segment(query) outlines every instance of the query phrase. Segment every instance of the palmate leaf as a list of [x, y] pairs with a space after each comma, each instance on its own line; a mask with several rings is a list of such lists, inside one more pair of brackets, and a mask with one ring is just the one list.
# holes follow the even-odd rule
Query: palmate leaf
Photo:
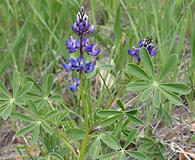
[[140, 53], [141, 57], [141, 61], [144, 65], [144, 69], [145, 67], [147, 71], [149, 76], [151, 76], [154, 81], [155, 77], [155, 76], [153, 64], [151, 60], [151, 58], [148, 52], [145, 48], [142, 48], [141, 51], [141, 55]]
[[155, 107], [159, 107], [161, 102], [161, 94], [158, 88], [155, 87], [154, 90], [153, 103], [153, 104]]
[[53, 131], [50, 125], [45, 121], [44, 120], [41, 124], [41, 126], [47, 134], [48, 133], [50, 134], [48, 135], [53, 135]]
[[37, 142], [40, 132], [40, 124], [36, 125], [32, 133], [32, 136], [30, 141], [33, 145], [34, 144]]
[[49, 95], [51, 91], [53, 86], [54, 76], [53, 74], [50, 74], [47, 78], [45, 82], [44, 83], [44, 91], [47, 96], [49, 96]]
[[28, 83], [28, 81], [33, 82], [33, 85], [32, 92], [36, 94], [32, 94], [38, 96], [40, 96], [38, 97], [43, 96], [44, 92], [43, 90], [37, 82], [30, 77], [26, 76], [28, 77], [25, 77], [25, 79]]
[[115, 137], [111, 135], [107, 134], [103, 134], [102, 136], [101, 134], [101, 139], [106, 145], [114, 150], [120, 150], [121, 148], [120, 144], [119, 143]]
[[120, 108], [121, 108], [124, 112], [125, 108], [121, 100], [119, 99], [118, 101], [117, 99], [117, 103]]
[[14, 71], [13, 74], [12, 86], [13, 90], [13, 97], [15, 97], [19, 90], [20, 86], [20, 73], [18, 71]]
[[127, 159], [126, 156], [127, 155], [123, 152], [120, 152], [116, 157], [115, 159], [118, 160], [123, 160]]
[[10, 115], [11, 115], [13, 107], [13, 103], [9, 103], [3, 107], [5, 107], [5, 108], [2, 113], [2, 116], [5, 121]]
[[50, 112], [48, 112], [44, 118], [46, 120], [56, 117], [59, 113], [59, 111], [57, 110], [53, 110]]
[[98, 156], [97, 159], [100, 160], [111, 160], [115, 159], [115, 157], [120, 153], [118, 152], [114, 152], [110, 153]]
[[146, 74], [144, 70], [139, 67], [135, 64], [127, 64], [126, 68], [128, 69], [126, 70], [134, 76], [142, 80], [151, 81], [151, 80], [147, 74]]
[[123, 112], [122, 114], [115, 115], [110, 117], [106, 119], [99, 124], [103, 127], [104, 127], [108, 126], [116, 122], [116, 120], [118, 120], [123, 116]]
[[150, 83], [140, 82], [133, 82], [129, 84], [128, 83], [126, 90], [130, 92], [137, 91], [141, 91], [150, 87], [151, 84]]
[[124, 112], [121, 111], [109, 110], [100, 110], [95, 113], [100, 117], [105, 117], [106, 118], [110, 116], [120, 115]]
[[31, 131], [35, 128], [35, 125], [33, 124], [30, 125], [24, 128], [19, 130], [18, 132], [17, 130], [16, 136], [19, 137], [23, 136]]
[[128, 137], [123, 148], [125, 149], [131, 142], [132, 144], [132, 142], [135, 138], [137, 134], [137, 129], [133, 129], [131, 130], [130, 131]]
[[2, 82], [1, 80], [0, 82], [0, 94], [1, 92], [0, 96], [1, 98], [1, 94], [7, 97], [10, 97], [9, 93], [6, 88]]
[[67, 135], [74, 140], [78, 141], [76, 140], [82, 140], [84, 138], [85, 134], [85, 130], [84, 130], [77, 128], [72, 128], [67, 130]]
[[16, 94], [16, 98], [19, 98], [23, 96], [28, 92], [30, 91], [33, 85], [33, 83], [31, 82], [27, 82]]
[[117, 123], [117, 124], [114, 129], [114, 135], [117, 136], [118, 136], [121, 131], [123, 124], [123, 117], [121, 117]]
[[27, 116], [21, 113], [17, 112], [14, 112], [10, 115], [12, 115], [12, 117], [25, 122], [31, 122], [35, 120], [29, 116]]
[[87, 150], [87, 155], [89, 158], [90, 159], [97, 159], [95, 158], [99, 155], [101, 148], [100, 138], [97, 138], [91, 142], [87, 147], [86, 152]]
[[135, 116], [131, 114], [127, 114], [128, 117], [131, 122], [135, 123], [135, 124], [140, 126], [144, 125], [144, 122]]
[[176, 105], [182, 105], [182, 99], [180, 97], [175, 94], [165, 90], [161, 89], [161, 93], [171, 102]]
[[36, 105], [35, 104], [32, 100], [27, 100], [27, 103], [32, 113], [36, 115], [37, 116], [39, 116], [39, 112]]
[[182, 95], [186, 95], [190, 93], [191, 89], [188, 85], [181, 83], [161, 83], [160, 86], [162, 89], [177, 93]]

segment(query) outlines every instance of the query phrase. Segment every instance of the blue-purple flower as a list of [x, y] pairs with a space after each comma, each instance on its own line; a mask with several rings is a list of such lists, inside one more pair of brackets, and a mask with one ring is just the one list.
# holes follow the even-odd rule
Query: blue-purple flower
[[[72, 26], [72, 28], [73, 32], [79, 36], [79, 40], [71, 36], [71, 39], [66, 41], [66, 46], [68, 50], [69, 53], [72, 53], [76, 51], [79, 51], [80, 55], [79, 58], [73, 59], [68, 59], [63, 65], [64, 69], [69, 72], [74, 70], [81, 73], [89, 73], [93, 72], [94, 68], [95, 68], [95, 64], [91, 61], [86, 62], [85, 58], [84, 57], [84, 52], [88, 52], [86, 53], [91, 56], [96, 56], [100, 54], [101, 50], [97, 49], [97, 45], [95, 44], [89, 44], [89, 40], [86, 37], [87, 34], [90, 34], [94, 32], [94, 26], [89, 24], [88, 17], [84, 8], [85, 7], [81, 7], [80, 11], [78, 12], [76, 17], [76, 21]], [[72, 91], [76, 91], [80, 83], [80, 81], [81, 80], [77, 79], [72, 80], [74, 81], [73, 85], [69, 86]]]
[[86, 63], [84, 58], [80, 57], [81, 58], [74, 59], [70, 59], [69, 58], [68, 63], [64, 63], [63, 66], [66, 71], [74, 71], [72, 70], [80, 71], [84, 71], [86, 73], [90, 73], [94, 70], [95, 66], [95, 65], [94, 63], [90, 61], [91, 62]]
[[90, 63], [86, 63], [85, 66], [85, 71], [86, 73], [90, 73], [93, 72], [95, 65], [93, 62], [88, 62]]
[[140, 61], [141, 60], [140, 55], [140, 49], [143, 47], [145, 47], [151, 57], [154, 57], [152, 56], [156, 55], [157, 51], [157, 48], [154, 47], [153, 41], [151, 37], [148, 37], [144, 39], [139, 41], [138, 46], [139, 48], [132, 47], [134, 48], [130, 50], [128, 50], [129, 55], [136, 57], [136, 61]]
[[78, 50], [79, 47], [80, 49], [80, 42], [78, 40], [71, 36], [71, 39], [70, 40], [66, 40], [66, 44], [67, 48], [69, 51], [69, 53], [72, 53]]
[[78, 87], [80, 84], [80, 80], [78, 78], [74, 78], [73, 80], [73, 84], [70, 86], [70, 90], [74, 92], [75, 91], [77, 91]]
[[141, 60], [140, 55], [140, 49], [138, 48], [133, 47], [133, 49], [132, 50], [128, 50], [129, 55], [132, 56], [136, 57], [136, 61], [140, 61]]
[[89, 55], [94, 56], [98, 56], [96, 55], [100, 54], [101, 50], [96, 49], [96, 46], [98, 45], [94, 44], [89, 44], [91, 45], [87, 45], [84, 49]]

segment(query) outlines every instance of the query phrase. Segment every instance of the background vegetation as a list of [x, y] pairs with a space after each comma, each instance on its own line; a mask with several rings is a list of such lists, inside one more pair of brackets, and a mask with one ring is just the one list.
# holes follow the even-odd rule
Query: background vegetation
[[[85, 96], [88, 105], [90, 130], [89, 141], [85, 155], [86, 159], [125, 159], [129, 156], [136, 159], [175, 159], [179, 157], [188, 158], [195, 153], [195, 89], [195, 23], [195, 7], [194, 0], [137, 0], [88, 0], [84, 1], [78, 0], [0, 0], [0, 78], [10, 94], [15, 94], [18, 100], [13, 106], [11, 116], [2, 112], [7, 107], [4, 100], [0, 99], [0, 111], [3, 119], [0, 125], [0, 147], [0, 157], [16, 157], [25, 159], [41, 157], [47, 159], [54, 157], [60, 159], [77, 159], [84, 134], [84, 123], [79, 93], [72, 93], [69, 89], [68, 74], [62, 67], [63, 60], [69, 57], [65, 42], [72, 34], [71, 26], [75, 21], [76, 15], [82, 5], [86, 8], [90, 23], [95, 25], [95, 32], [91, 38], [102, 50], [102, 54], [98, 57], [96, 71], [85, 78]], [[155, 71], [158, 77], [169, 60], [168, 66], [174, 67], [166, 70], [170, 71], [164, 82], [181, 82], [187, 84], [191, 89], [190, 93], [186, 88], [178, 88], [177, 93], [181, 93], [182, 104], [177, 105], [178, 99], [162, 97], [162, 104], [155, 108], [154, 103], [155, 96], [143, 97], [138, 96], [140, 91], [134, 88], [127, 91], [126, 86], [137, 79], [133, 78], [134, 74], [126, 68], [126, 63], [135, 63], [135, 59], [128, 55], [128, 50], [137, 44], [139, 40], [151, 35], [158, 50], [157, 55], [152, 59]], [[24, 120], [28, 125], [31, 117], [30, 124], [35, 125], [31, 118], [35, 115], [35, 119], [44, 119], [43, 133], [39, 137], [31, 132], [18, 133], [17, 131], [27, 126], [18, 120]], [[31, 114], [24, 104], [23, 99], [29, 99], [24, 103], [33, 108]], [[128, 114], [123, 117], [117, 115], [114, 111]], [[7, 153], [8, 147], [14, 149], [13, 153]], [[141, 64], [142, 68], [148, 70], [145, 65]], [[128, 149], [127, 153], [120, 147]], [[36, 100], [36, 105], [31, 100]], [[26, 87], [22, 91], [18, 89]], [[107, 121], [108, 116], [112, 118]], [[130, 117], [129, 121], [125, 116]], [[16, 132], [18, 136], [14, 137]], [[173, 55], [172, 59], [168, 58]]]

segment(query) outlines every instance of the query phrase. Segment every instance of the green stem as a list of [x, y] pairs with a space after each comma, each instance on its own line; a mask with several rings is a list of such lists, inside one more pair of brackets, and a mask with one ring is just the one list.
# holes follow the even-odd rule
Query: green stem
[[88, 143], [88, 141], [89, 128], [88, 119], [87, 106], [86, 104], [83, 89], [84, 84], [81, 74], [80, 75], [80, 82], [81, 80], [80, 88], [80, 92], [82, 104], [84, 116], [85, 124], [85, 130], [86, 130], [84, 138], [82, 144], [80, 152], [80, 155], [79, 160], [83, 160], [84, 158], [85, 151]]

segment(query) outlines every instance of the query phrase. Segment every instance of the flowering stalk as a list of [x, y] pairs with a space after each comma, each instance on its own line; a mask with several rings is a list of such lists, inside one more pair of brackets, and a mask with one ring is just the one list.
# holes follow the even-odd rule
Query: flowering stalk
[[77, 14], [76, 18], [76, 22], [72, 25], [72, 29], [75, 34], [79, 36], [79, 40], [71, 36], [71, 39], [66, 41], [66, 45], [68, 50], [70, 54], [79, 51], [79, 58], [75, 59], [71, 58], [66, 61], [69, 63], [64, 63], [63, 65], [65, 70], [70, 72], [71, 71], [75, 71], [79, 72], [79, 79], [74, 77], [73, 81], [73, 85], [70, 86], [70, 90], [73, 91], [77, 91], [77, 89], [80, 85], [80, 95], [82, 103], [83, 110], [85, 122], [85, 129], [86, 131], [84, 139], [81, 147], [79, 160], [83, 160], [86, 147], [88, 143], [89, 125], [88, 121], [88, 117], [87, 104], [85, 100], [84, 85], [84, 73], [90, 73], [94, 70], [95, 66], [94, 61], [86, 62], [85, 58], [84, 53], [85, 52], [92, 57], [99, 55], [101, 51], [98, 49], [96, 49], [97, 44], [89, 44], [89, 40], [85, 36], [88, 35], [94, 32], [94, 26], [89, 24], [88, 19], [88, 17], [84, 8], [85, 7], [81, 7], [80, 11]]
[[146, 38], [142, 39], [144, 40], [140, 40], [137, 48], [135, 47], [134, 47], [130, 50], [128, 50], [129, 55], [135, 57], [137, 62], [139, 63], [140, 59], [141, 61], [140, 53], [140, 49], [143, 47], [145, 47], [151, 57], [155, 56], [157, 52], [157, 48], [155, 48], [153, 42], [152, 37], [148, 37]]

